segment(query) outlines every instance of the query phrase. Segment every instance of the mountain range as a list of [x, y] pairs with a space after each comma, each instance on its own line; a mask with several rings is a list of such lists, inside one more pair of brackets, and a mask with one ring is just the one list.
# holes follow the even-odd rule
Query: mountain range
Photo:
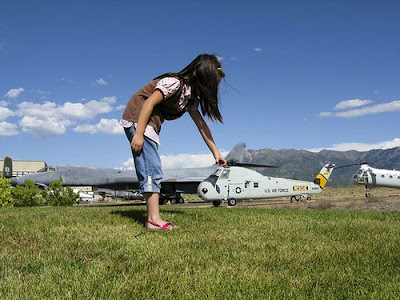
[[[268, 148], [257, 150], [246, 150], [245, 162], [257, 164], [265, 164], [277, 166], [279, 168], [258, 169], [262, 174], [274, 177], [279, 177], [312, 181], [325, 163], [333, 162], [338, 167], [353, 164], [363, 163], [367, 162], [371, 167], [385, 169], [400, 169], [400, 147], [388, 149], [377, 149], [361, 152], [353, 150], [349, 151], [345, 151], [323, 150], [319, 152], [313, 152], [305, 150], [285, 149], [276, 150]], [[329, 180], [328, 187], [346, 187], [352, 185], [350, 181], [353, 174], [358, 170], [359, 166], [355, 165], [334, 170]]]

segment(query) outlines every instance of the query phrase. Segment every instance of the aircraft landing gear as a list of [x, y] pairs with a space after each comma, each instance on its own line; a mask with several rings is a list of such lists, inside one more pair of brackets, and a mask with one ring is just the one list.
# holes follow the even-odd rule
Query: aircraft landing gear
[[237, 202], [235, 199], [231, 198], [227, 200], [228, 205], [230, 206], [234, 206], [238, 203]]
[[311, 197], [308, 195], [302, 195], [298, 196], [291, 196], [290, 201], [290, 203], [293, 203], [294, 201], [298, 202], [303, 198], [307, 199], [305, 200], [307, 201], [311, 201]]
[[176, 198], [171, 199], [171, 204], [183, 204], [184, 202], [184, 201], [183, 197], [179, 195], [180, 196], [174, 197]]
[[184, 199], [181, 194], [182, 193], [174, 193], [170, 194], [164, 193], [166, 194], [162, 193], [161, 192], [159, 200], [159, 204], [162, 205], [167, 204], [169, 200], [171, 204], [182, 204], [184, 203]]
[[295, 200], [296, 202], [300, 201], [301, 197], [300, 195], [300, 197], [292, 196], [290, 199], [290, 203], [294, 202]]
[[370, 197], [370, 194], [368, 186], [366, 186], [365, 189], [365, 197], [368, 198]]
[[218, 200], [217, 200], [213, 201], [214, 208], [215, 207], [219, 207], [221, 205], [222, 201]]

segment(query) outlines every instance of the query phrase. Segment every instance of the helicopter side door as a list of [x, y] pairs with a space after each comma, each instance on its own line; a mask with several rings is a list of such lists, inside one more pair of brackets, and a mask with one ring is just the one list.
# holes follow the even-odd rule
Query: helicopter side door
[[218, 177], [215, 188], [219, 195], [220, 200], [224, 200], [228, 199], [229, 191], [229, 181], [230, 169], [228, 168], [223, 168], [219, 174], [217, 175]]

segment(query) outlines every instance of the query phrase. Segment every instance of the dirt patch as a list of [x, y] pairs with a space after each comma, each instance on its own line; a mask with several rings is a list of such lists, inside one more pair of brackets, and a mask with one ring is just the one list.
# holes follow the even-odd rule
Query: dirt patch
[[400, 211], [400, 197], [396, 197], [398, 198], [394, 198], [372, 199], [365, 200], [362, 202], [354, 203], [350, 202], [341, 204], [331, 208], [337, 209], [350, 210], [373, 210], [390, 212], [395, 211]]
[[371, 210], [391, 212], [394, 211], [400, 211], [400, 195], [378, 195], [370, 198], [360, 197], [332, 197], [320, 198], [308, 202], [306, 201], [291, 203], [287, 201], [272, 203], [264, 202], [266, 203], [258, 203], [250, 206], [270, 208], [273, 209], [328, 209], [351, 210]]

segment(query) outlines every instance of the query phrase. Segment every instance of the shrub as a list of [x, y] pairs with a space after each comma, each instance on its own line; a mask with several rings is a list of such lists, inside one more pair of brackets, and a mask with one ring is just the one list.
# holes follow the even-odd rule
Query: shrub
[[52, 205], [50, 206], [67, 206], [79, 203], [81, 199], [78, 194], [74, 193], [70, 187], [63, 187], [61, 179], [51, 182], [48, 189], [39, 191], [32, 180], [25, 180], [25, 186], [20, 186], [12, 187], [9, 179], [3, 178], [0, 177], [0, 207], [9, 207], [16, 206], [20, 207], [25, 206]]
[[39, 193], [35, 184], [34, 181], [30, 180], [26, 180], [25, 182], [25, 186], [18, 186], [13, 189], [12, 190], [12, 195], [14, 199], [14, 206], [37, 206], [43, 204], [43, 198], [41, 194]]
[[0, 207], [13, 206], [14, 202], [14, 200], [12, 196], [12, 187], [9, 179], [0, 177]]
[[69, 187], [62, 187], [62, 179], [58, 179], [50, 183], [48, 190], [42, 191], [42, 195], [45, 201], [48, 205], [55, 206], [67, 206], [79, 203], [80, 199], [79, 195], [73, 192], [73, 190]]

